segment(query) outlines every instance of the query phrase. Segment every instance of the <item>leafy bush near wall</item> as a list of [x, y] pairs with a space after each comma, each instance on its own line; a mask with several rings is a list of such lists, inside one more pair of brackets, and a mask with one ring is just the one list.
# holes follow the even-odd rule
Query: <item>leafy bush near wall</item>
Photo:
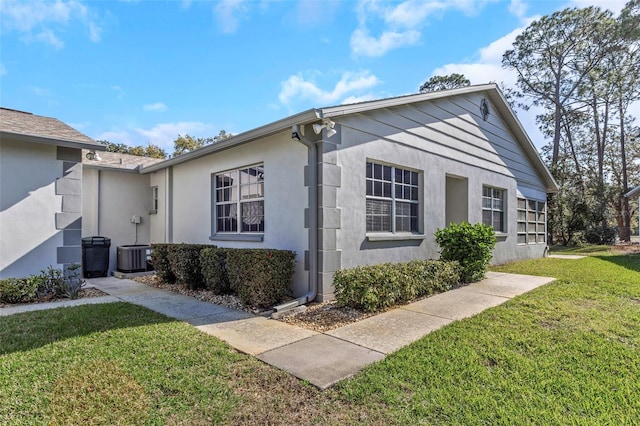
[[216, 294], [227, 294], [231, 292], [229, 281], [229, 277], [226, 264], [227, 258], [227, 249], [211, 247], [203, 249], [200, 253], [200, 260], [201, 270], [206, 288], [212, 291]]
[[375, 312], [399, 304], [403, 304], [420, 297], [449, 289], [459, 284], [460, 278], [459, 266], [457, 262], [449, 262], [430, 260], [416, 260], [411, 262], [401, 263], [389, 263], [365, 266], [339, 270], [335, 273], [333, 282], [336, 298], [339, 303], [368, 312]]
[[42, 270], [40, 274], [31, 276], [24, 278], [8, 278], [0, 280], [0, 302], [11, 303], [26, 303], [31, 302], [37, 299], [47, 299], [59, 297], [64, 297], [74, 299], [80, 296], [80, 291], [86, 282], [81, 276], [80, 270], [81, 264], [73, 264], [68, 267], [66, 277], [62, 270], [49, 266], [46, 270]]
[[36, 298], [39, 279], [32, 277], [25, 278], [8, 278], [0, 280], [0, 301], [7, 303], [15, 303], [30, 302]]
[[176, 279], [177, 283], [184, 285], [191, 289], [204, 288], [205, 284], [201, 270], [200, 259], [200, 253], [202, 249], [215, 246], [200, 244], [172, 244], [168, 246], [168, 257], [171, 270]]
[[172, 271], [169, 259], [169, 248], [172, 244], [161, 243], [163, 244], [152, 244], [152, 263], [157, 276], [162, 280], [169, 283], [175, 282], [176, 278]]
[[492, 257], [492, 251], [497, 243], [493, 229], [489, 226], [482, 224], [472, 225], [466, 222], [458, 224], [452, 224], [448, 227], [443, 229], [438, 229], [435, 234], [436, 240], [440, 247], [441, 251], [441, 259], [447, 261], [458, 261], [462, 269], [462, 281], [467, 283], [481, 280], [485, 275]]
[[286, 250], [258, 249], [227, 249], [226, 252], [228, 277], [231, 290], [247, 305], [257, 307], [270, 307], [291, 297], [291, 288], [294, 271], [295, 259], [295, 252]]

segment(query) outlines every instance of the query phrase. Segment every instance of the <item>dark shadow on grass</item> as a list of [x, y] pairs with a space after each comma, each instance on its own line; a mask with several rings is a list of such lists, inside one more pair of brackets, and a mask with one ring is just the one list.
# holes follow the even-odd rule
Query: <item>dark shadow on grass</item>
[[21, 313], [0, 318], [0, 355], [21, 351], [26, 351], [67, 339], [117, 329], [164, 323], [174, 322], [175, 320], [140, 306], [122, 302], [105, 304], [85, 305], [74, 307], [64, 307], [55, 309]]
[[628, 254], [626, 255], [597, 256], [593, 256], [593, 257], [601, 260], [610, 262], [635, 272], [640, 272], [640, 254]]

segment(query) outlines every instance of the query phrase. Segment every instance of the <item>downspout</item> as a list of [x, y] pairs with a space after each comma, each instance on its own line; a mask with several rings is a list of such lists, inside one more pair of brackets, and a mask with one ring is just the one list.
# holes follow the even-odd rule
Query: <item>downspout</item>
[[311, 302], [316, 298], [318, 290], [317, 275], [318, 277], [318, 163], [318, 149], [317, 144], [305, 137], [298, 125], [292, 125], [292, 139], [305, 145], [308, 150], [308, 163], [309, 209], [308, 220], [309, 238], [309, 280], [308, 291], [305, 295], [290, 301], [274, 307], [275, 312], [285, 311]]
[[97, 169], [97, 202], [96, 211], [97, 209], [96, 216], [96, 229], [97, 233], [96, 235], [100, 236], [100, 225], [101, 217], [100, 213], [101, 207], [101, 170]]

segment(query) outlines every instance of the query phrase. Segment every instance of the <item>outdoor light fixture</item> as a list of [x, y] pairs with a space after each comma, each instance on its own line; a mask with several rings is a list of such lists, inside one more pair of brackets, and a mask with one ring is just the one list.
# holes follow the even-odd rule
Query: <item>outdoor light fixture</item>
[[94, 151], [89, 151], [86, 155], [87, 160], [100, 161], [102, 160], [98, 153]]
[[325, 130], [326, 128], [326, 134], [328, 138], [329, 138], [336, 134], [337, 132], [338, 131], [334, 130], [335, 123], [329, 119], [324, 119], [321, 124], [313, 124], [313, 129], [316, 134], [320, 134], [324, 128]]

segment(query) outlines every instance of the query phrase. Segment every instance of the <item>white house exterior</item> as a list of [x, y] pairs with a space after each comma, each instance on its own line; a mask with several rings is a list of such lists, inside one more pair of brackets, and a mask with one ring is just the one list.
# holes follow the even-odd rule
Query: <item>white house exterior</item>
[[82, 211], [83, 215], [82, 230], [82, 237], [100, 236], [109, 238], [111, 243], [109, 257], [109, 272], [117, 270], [117, 247], [128, 245], [148, 245], [150, 241], [150, 217], [158, 210], [153, 204], [153, 192], [149, 175], [142, 175], [138, 172], [142, 167], [158, 163], [160, 159], [109, 152], [101, 152], [98, 157], [87, 155], [89, 151], [84, 150], [82, 160]]
[[490, 84], [310, 110], [142, 169], [141, 173], [150, 175], [151, 185], [158, 188], [158, 213], [150, 217], [152, 242], [210, 243], [225, 247], [259, 247], [294, 250], [298, 257], [293, 293], [302, 301], [333, 298], [333, 273], [339, 269], [374, 263], [439, 257], [433, 233], [453, 222], [487, 223], [494, 227], [498, 241], [494, 254], [494, 263], [544, 256], [546, 249], [546, 195], [558, 187], [497, 86]]
[[82, 197], [82, 168], [81, 163], [82, 149], [104, 150], [104, 146], [56, 119], [0, 107], [0, 278], [29, 276], [38, 273], [49, 266], [63, 268], [69, 264], [81, 262]]

